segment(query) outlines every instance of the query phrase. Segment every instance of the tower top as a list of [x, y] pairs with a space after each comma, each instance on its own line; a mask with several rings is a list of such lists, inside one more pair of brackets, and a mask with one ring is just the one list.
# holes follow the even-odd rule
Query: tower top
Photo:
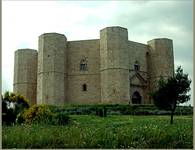
[[115, 30], [127, 31], [127, 28], [122, 27], [118, 26], [109, 26], [111, 27], [106, 27], [100, 30], [100, 33], [102, 30], [106, 30], [117, 31]]
[[153, 39], [146, 42], [148, 43], [156, 41], [172, 41], [172, 39], [166, 38], [157, 38]]
[[43, 37], [41, 38], [48, 37], [61, 37], [66, 39], [64, 40], [67, 40], [66, 36], [64, 34], [53, 32], [49, 32], [51, 33], [44, 33], [39, 36], [39, 38]]
[[23, 52], [21, 53], [26, 52], [33, 52], [37, 53], [37, 50], [28, 48], [21, 48], [23, 49], [18, 49], [14, 52], [17, 53]]

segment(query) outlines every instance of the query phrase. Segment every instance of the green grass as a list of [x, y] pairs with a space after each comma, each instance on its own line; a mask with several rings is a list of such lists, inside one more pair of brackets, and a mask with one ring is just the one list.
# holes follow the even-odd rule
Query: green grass
[[124, 115], [110, 116], [103, 118], [97, 116], [77, 115], [72, 115], [71, 117], [73, 120], [71, 124], [67, 126], [34, 125], [14, 126], [10, 127], [6, 126], [3, 126], [2, 131], [2, 144], [3, 148], [193, 148], [193, 123], [192, 116], [174, 116], [174, 124], [170, 126], [170, 116], [130, 116]]

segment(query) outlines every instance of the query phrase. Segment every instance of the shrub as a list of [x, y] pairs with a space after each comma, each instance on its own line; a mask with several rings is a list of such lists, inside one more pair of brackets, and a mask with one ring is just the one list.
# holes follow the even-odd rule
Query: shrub
[[105, 118], [107, 115], [107, 109], [104, 105], [103, 109], [103, 113]]
[[47, 105], [33, 105], [33, 106], [29, 108], [29, 109], [25, 111], [23, 115], [25, 122], [25, 123], [29, 124], [36, 123], [50, 123], [52, 119], [53, 115], [53, 114]]
[[121, 115], [121, 112], [119, 111], [109, 111], [109, 113], [108, 111], [109, 115]]
[[17, 124], [21, 124], [25, 122], [24, 115], [24, 111], [20, 113], [19, 113], [16, 118], [16, 122]]
[[69, 124], [71, 120], [69, 116], [64, 112], [56, 111], [58, 112], [51, 112], [55, 109], [51, 109], [51, 107], [47, 105], [34, 105], [31, 107], [22, 114], [19, 114], [18, 117], [18, 122], [23, 123], [23, 122], [27, 124], [42, 124], [59, 125], [65, 125]]
[[192, 115], [193, 113], [193, 107], [189, 106], [177, 106], [176, 111], [175, 109], [175, 114], [178, 115]]
[[53, 115], [52, 122], [53, 125], [66, 125], [70, 123], [70, 121], [71, 121], [69, 116], [64, 113], [57, 113]]
[[107, 115], [107, 109], [104, 105], [104, 107], [96, 108], [96, 115], [102, 117], [106, 117]]
[[16, 115], [17, 114], [15, 114], [13, 109], [7, 109], [6, 112], [2, 112], [2, 123], [5, 125], [11, 125], [15, 123]]
[[10, 92], [6, 92], [5, 92], [3, 97], [2, 95], [2, 115], [3, 113], [2, 119], [2, 123], [8, 125], [14, 124], [16, 120], [17, 115], [22, 112], [26, 109], [29, 108], [29, 104], [27, 100], [21, 95], [18, 95]]
[[[150, 104], [146, 105], [147, 104], [137, 105], [119, 104], [95, 104], [93, 105], [73, 105], [55, 106], [50, 106], [52, 112], [57, 113], [62, 112], [68, 115], [92, 115], [103, 116], [104, 114], [109, 115], [115, 115], [113, 114], [120, 115], [157, 115], [170, 114], [170, 112], [169, 111], [165, 111], [163, 112], [153, 105]], [[193, 107], [185, 106], [186, 107], [182, 106], [177, 108], [174, 114], [181, 115], [193, 114]], [[104, 109], [102, 110], [99, 109]]]

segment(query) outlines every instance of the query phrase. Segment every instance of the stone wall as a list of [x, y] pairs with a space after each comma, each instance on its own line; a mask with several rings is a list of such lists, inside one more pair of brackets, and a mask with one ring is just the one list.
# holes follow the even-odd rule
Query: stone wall
[[172, 40], [164, 38], [160, 39], [156, 39], [149, 41], [148, 42], [149, 47], [148, 60], [148, 73], [150, 85], [150, 90], [154, 90], [157, 88], [158, 84], [158, 80], [159, 80], [161, 76], [166, 79], [169, 77], [174, 75], [174, 64], [173, 49], [173, 45]]
[[66, 58], [65, 60], [66, 48], [66, 38], [64, 35], [56, 33], [49, 33], [45, 34], [42, 34], [39, 38], [38, 62], [38, 75], [37, 96], [37, 103], [40, 104], [53, 104], [57, 105], [64, 104], [65, 102], [65, 89], [64, 85], [65, 81], [64, 82], [65, 76], [65, 64]]
[[128, 41], [128, 48], [129, 62], [129, 66], [130, 70], [134, 70], [134, 65], [136, 60], [137, 60], [140, 66], [140, 71], [147, 72], [147, 61], [146, 54], [148, 50], [148, 46], [144, 44], [139, 43], [131, 41]]
[[129, 90], [130, 86], [129, 81], [129, 63], [128, 65], [129, 59], [127, 54], [128, 52], [128, 47], [127, 43], [128, 39], [128, 32], [126, 28], [119, 27], [115, 26], [117, 27], [109, 27], [105, 28], [100, 31], [100, 65], [101, 87], [101, 102], [104, 103], [128, 103], [129, 99]]
[[[66, 90], [68, 94], [67, 95], [67, 102], [70, 103], [82, 104], [91, 103], [100, 103], [100, 98], [101, 100], [100, 93], [100, 76], [99, 72], [100, 62], [99, 43], [99, 39], [93, 39], [95, 40], [74, 41], [70, 41], [68, 42], [67, 51], [68, 52], [67, 56], [67, 71], [68, 69], [67, 77], [67, 81], [68, 79]], [[87, 69], [85, 70], [80, 70], [80, 64], [82, 59], [86, 59]], [[85, 83], [87, 87], [87, 91], [83, 91], [83, 87], [82, 87]]]
[[[128, 41], [128, 51], [129, 57], [130, 79], [130, 99], [130, 103], [132, 103], [132, 96], [135, 91], [139, 92], [142, 98], [141, 104], [150, 103], [148, 100], [148, 73], [147, 62], [147, 58], [148, 46], [145, 44], [139, 43], [132, 41]], [[135, 71], [134, 66], [136, 64], [136, 60], [139, 66], [140, 66], [140, 70], [139, 71]], [[141, 77], [135, 75], [137, 74], [138, 72]]]
[[37, 51], [32, 49], [20, 49], [16, 51], [15, 50], [14, 68], [14, 75], [13, 92], [15, 93], [23, 95], [29, 102], [30, 104], [31, 105], [36, 103], [36, 97], [37, 79]]

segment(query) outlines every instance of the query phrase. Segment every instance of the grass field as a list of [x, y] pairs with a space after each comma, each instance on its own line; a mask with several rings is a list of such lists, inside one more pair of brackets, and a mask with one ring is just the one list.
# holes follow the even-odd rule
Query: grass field
[[2, 127], [2, 144], [3, 148], [193, 148], [193, 120], [192, 116], [174, 116], [174, 121], [173, 125], [170, 125], [170, 116], [145, 116], [113, 115], [103, 118], [97, 116], [89, 115], [91, 116], [83, 115], [73, 115], [69, 117], [71, 117], [73, 121], [70, 125], [64, 126], [35, 125], [11, 126], [13, 127], [5, 126]]

